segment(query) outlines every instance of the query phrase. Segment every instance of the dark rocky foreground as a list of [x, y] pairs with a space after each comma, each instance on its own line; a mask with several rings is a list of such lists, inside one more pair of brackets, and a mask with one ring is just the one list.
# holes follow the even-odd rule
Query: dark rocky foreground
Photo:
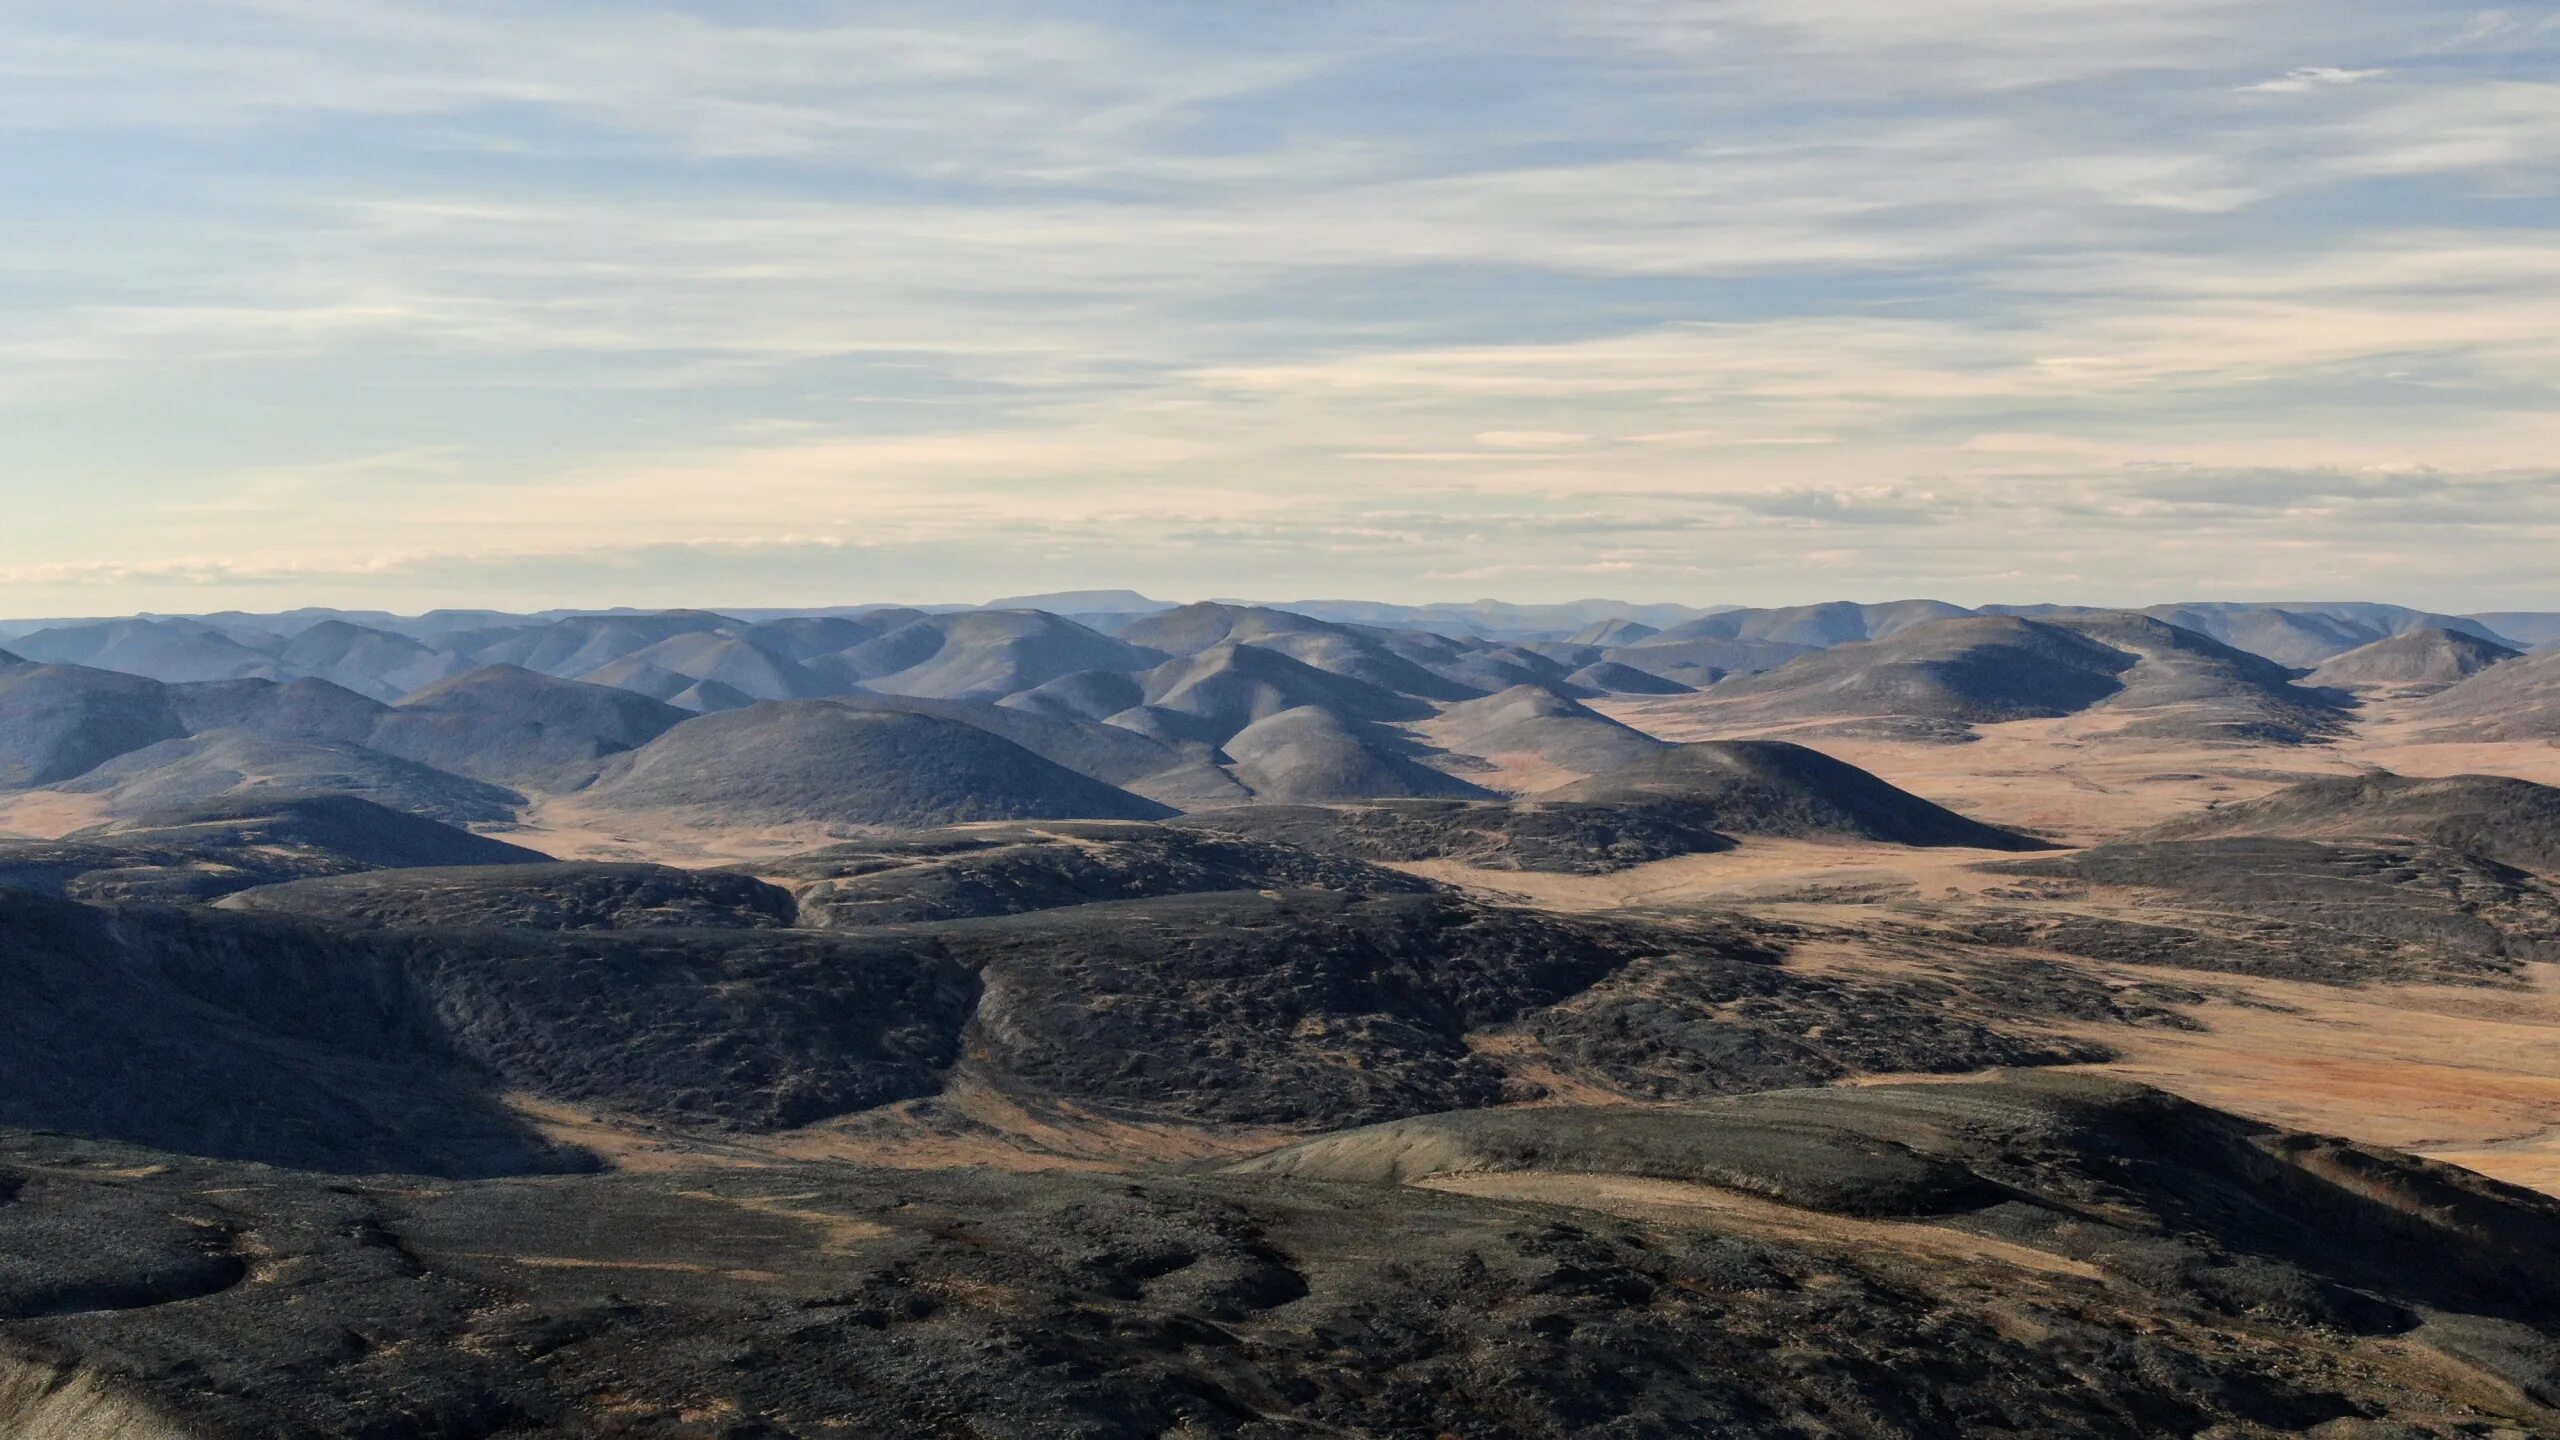
[[[2440, 1166], [2258, 1127], [2127, 1085], [2015, 1082], [1766, 1096], [1699, 1110], [1594, 1116], [1570, 1110], [1418, 1122], [1340, 1137], [1225, 1173], [1110, 1176], [819, 1166], [469, 1182], [342, 1181], [17, 1132], [0, 1137], [0, 1428], [17, 1435], [158, 1437], [847, 1436], [2242, 1436], [2407, 1437], [2547, 1434], [2560, 1310], [2560, 1206]], [[1456, 1169], [1438, 1185], [1563, 1178], [1634, 1190], [1580, 1205], [1409, 1186]]]
[[392, 867], [533, 865], [549, 856], [346, 795], [304, 797], [248, 797], [149, 815], [132, 827], [79, 833], [60, 840], [0, 839], [0, 886], [99, 901], [203, 901], [252, 887]]
[[1436, 888], [1427, 882], [1376, 866], [1285, 844], [1148, 823], [1083, 821], [975, 826], [918, 832], [829, 847], [745, 868], [795, 895], [804, 925], [832, 929], [1018, 914], [1100, 902], [1226, 891], [1320, 889], [1354, 893], [1422, 893]]
[[353, 906], [323, 917], [340, 887], [293, 884], [263, 894], [312, 902], [271, 913], [157, 906], [97, 907], [0, 889], [0, 981], [16, 1003], [0, 1012], [0, 1122], [313, 1169], [474, 1175], [574, 1166], [497, 1102], [510, 1094], [687, 1130], [761, 1134], [933, 1096], [969, 1078], [1028, 1103], [1185, 1125], [1314, 1129], [1541, 1096], [1549, 1083], [1503, 1059], [1502, 1043], [1531, 1043], [1570, 1077], [1645, 1095], [1707, 1094], [1880, 1073], [2103, 1058], [2103, 1048], [2039, 1039], [2033, 1012], [1959, 1003], [1922, 980], [1811, 976], [1784, 967], [1784, 933], [1707, 917], [1626, 922], [1547, 915], [1435, 892], [1221, 891], [837, 933], [759, 925], [643, 929], [367, 928], [368, 906], [414, 898], [448, 915], [456, 896], [508, 918], [583, 922], [534, 886], [562, 871], [533, 866], [459, 872], [416, 870], [354, 888]]
[[1699, 816], [1670, 807], [1537, 801], [1497, 802], [1416, 799], [1381, 801], [1349, 806], [1258, 806], [1185, 817], [1179, 824], [1365, 860], [1385, 862], [1444, 860], [1485, 869], [1559, 873], [1606, 873], [1663, 858], [1731, 849], [1735, 842]]
[[2560, 1434], [2560, 1202], [2387, 1151], [2280, 1131], [2133, 1086], [2055, 1072], [2144, 1027], [2194, 1028], [2214, 969], [2346, 985], [2414, 980], [2504, 987], [2548, 951], [2560, 904], [2538, 864], [2550, 793], [2507, 786], [2485, 822], [2467, 781], [2310, 786], [2220, 813], [2213, 826], [2033, 858], [1977, 858], [1986, 892], [1815, 884], [1756, 900], [1577, 915], [1491, 900], [1372, 863], [1393, 843], [1565, 871], [1783, 836], [2034, 849], [1791, 746], [1667, 747], [1587, 799], [1268, 808], [1157, 822], [1029, 820], [879, 835], [729, 871], [560, 862], [354, 799], [229, 802], [0, 859], [0, 1435], [37, 1437], [1014, 1436], [2314, 1436], [2336, 1440]]
[[219, 901], [225, 909], [315, 918], [374, 928], [410, 929], [487, 928], [559, 931], [676, 928], [775, 928], [795, 923], [798, 909], [788, 893], [749, 877], [629, 863], [562, 862], [519, 865], [381, 870], [287, 882], [238, 892]]

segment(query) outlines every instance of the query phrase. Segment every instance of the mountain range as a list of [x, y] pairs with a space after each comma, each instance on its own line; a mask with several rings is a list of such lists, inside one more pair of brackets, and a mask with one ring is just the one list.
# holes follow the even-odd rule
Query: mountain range
[[[2536, 679], [2554, 662], [2469, 620], [2383, 606], [2164, 606], [2142, 613], [2048, 606], [1975, 613], [1934, 601], [1587, 617], [1604, 604], [1559, 607], [1438, 608], [1311, 606], [1358, 619], [1220, 602], [1172, 606], [1114, 592], [1059, 600], [1108, 610], [854, 608], [794, 615], [683, 610], [510, 617], [485, 612], [353, 617], [319, 612], [118, 620], [30, 629], [0, 653], [0, 786], [96, 797], [100, 820], [140, 807], [248, 793], [346, 793], [461, 824], [500, 822], [547, 796], [582, 795], [601, 811], [728, 803], [721, 818], [880, 826], [1056, 816], [1129, 817], [1242, 803], [1294, 804], [1535, 795], [1629, 765], [1661, 742], [1596, 708], [1673, 707], [1713, 735], [1877, 736], [1957, 741], [2006, 722], [2080, 716], [2126, 736], [2318, 745], [2338, 736], [2370, 701], [2413, 697], [2438, 736], [2560, 734], [2560, 691]], [[949, 785], [881, 789], [877, 776], [916, 774], [923, 754], [976, 746]]]

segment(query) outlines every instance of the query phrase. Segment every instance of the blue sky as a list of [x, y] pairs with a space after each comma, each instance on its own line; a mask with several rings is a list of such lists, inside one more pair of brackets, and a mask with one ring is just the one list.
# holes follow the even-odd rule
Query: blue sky
[[1159, 594], [1784, 602], [1926, 593], [1960, 601], [2375, 596], [2456, 609], [2560, 606], [2560, 7], [2205, 0], [1699, 0], [1020, 5], [397, 3], [393, 0], [13, 0], [0, 26], [0, 612], [77, 614], [298, 604], [820, 604], [1128, 584]]

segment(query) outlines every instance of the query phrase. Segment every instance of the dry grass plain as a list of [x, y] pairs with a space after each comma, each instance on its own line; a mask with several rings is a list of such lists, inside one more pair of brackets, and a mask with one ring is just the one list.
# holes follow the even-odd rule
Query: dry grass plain
[[[2192, 1031], [2086, 1026], [2081, 1032], [2119, 1052], [2116, 1062], [2092, 1067], [2264, 1120], [2417, 1151], [2518, 1184], [2560, 1194], [2560, 966], [2531, 966], [2521, 987], [2339, 986], [2069, 962], [2118, 984], [2148, 979], [2195, 983], [2216, 995], [2190, 1013], [2203, 1027]], [[2311, 777], [2383, 769], [2420, 777], [2494, 773], [2560, 786], [2560, 744], [2428, 742], [2388, 702], [2372, 706], [2350, 735], [2331, 745], [2298, 747], [2208, 745], [2125, 738], [2090, 716], [1986, 726], [1975, 743], [1949, 745], [1828, 737], [1811, 743], [1938, 803], [2075, 847], [2099, 843], [2220, 803], [2250, 798]], [[1975, 868], [1996, 857], [1958, 852], [1897, 852], [1883, 847], [1756, 843], [1726, 854], [1686, 857], [1603, 877], [1499, 876], [1428, 867], [1439, 878], [1509, 892], [1533, 903], [1577, 910], [1699, 902], [1778, 910], [1811, 890], [1832, 892], [1821, 912], [1836, 923], [1857, 909], [1925, 910], [1931, 901], [1982, 905], [2004, 882]], [[1737, 738], [1716, 726], [1716, 708], [1690, 696], [1606, 704], [1618, 719], [1669, 739]], [[2119, 906], [2139, 911], [2142, 896], [2116, 896]], [[1870, 954], [1858, 964], [1895, 963]]]

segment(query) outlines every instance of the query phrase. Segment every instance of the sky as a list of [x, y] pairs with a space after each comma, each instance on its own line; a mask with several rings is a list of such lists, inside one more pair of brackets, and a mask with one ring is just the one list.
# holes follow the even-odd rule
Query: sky
[[2268, 0], [1465, 0], [859, 5], [816, 0], [0, 0], [0, 613], [79, 615], [291, 606], [822, 605], [1127, 585], [1158, 595], [1780, 603], [1839, 598], [2135, 604], [2174, 599], [2381, 598], [2455, 611], [2560, 606], [2560, 4]]

